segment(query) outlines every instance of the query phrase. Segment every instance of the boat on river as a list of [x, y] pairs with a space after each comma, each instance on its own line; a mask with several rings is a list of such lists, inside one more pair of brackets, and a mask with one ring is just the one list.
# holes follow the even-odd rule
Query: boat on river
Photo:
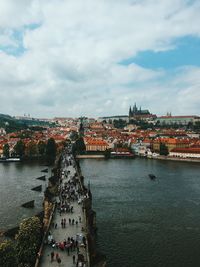
[[119, 159], [124, 158], [134, 158], [135, 156], [134, 154], [127, 149], [125, 148], [118, 148], [113, 151], [111, 151], [110, 156], [112, 158], [121, 158]]
[[156, 176], [153, 174], [149, 174], [149, 178], [152, 180], [156, 179]]
[[6, 163], [13, 162], [19, 162], [22, 160], [19, 158], [0, 158], [0, 162]]

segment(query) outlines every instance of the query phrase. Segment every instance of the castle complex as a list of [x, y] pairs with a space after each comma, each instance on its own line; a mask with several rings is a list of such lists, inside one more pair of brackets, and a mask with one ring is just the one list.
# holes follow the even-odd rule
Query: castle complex
[[140, 109], [137, 108], [136, 103], [135, 104], [131, 110], [131, 105], [129, 111], [129, 116], [130, 118], [136, 116], [148, 115], [150, 114], [149, 110], [145, 109], [146, 110], [142, 110], [140, 106]]
[[151, 119], [156, 118], [156, 115], [151, 114], [149, 111], [150, 110], [144, 109], [144, 110], [140, 108], [142, 107], [138, 108], [136, 105], [136, 102], [132, 109], [130, 106], [129, 111], [129, 121], [130, 119], [141, 120], [147, 120]]

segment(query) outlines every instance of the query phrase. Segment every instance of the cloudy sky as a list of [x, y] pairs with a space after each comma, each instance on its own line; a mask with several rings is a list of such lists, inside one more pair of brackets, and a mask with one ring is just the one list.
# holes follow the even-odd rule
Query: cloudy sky
[[106, 115], [127, 114], [130, 105], [136, 103], [144, 108], [148, 108], [153, 113], [163, 115], [171, 111], [173, 115], [200, 114], [200, 0], [74, 0], [0, 0], [0, 113], [15, 115], [31, 114], [36, 117], [75, 116], [85, 115], [94, 117]]

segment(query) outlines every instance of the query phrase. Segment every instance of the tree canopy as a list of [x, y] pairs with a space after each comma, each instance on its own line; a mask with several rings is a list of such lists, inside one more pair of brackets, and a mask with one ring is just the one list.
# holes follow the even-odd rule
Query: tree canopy
[[163, 143], [161, 143], [160, 146], [160, 155], [165, 155], [165, 156], [169, 154], [168, 147]]
[[16, 145], [15, 144], [14, 151], [15, 155], [20, 157], [21, 158], [24, 156], [25, 152], [25, 145], [22, 140], [19, 140]]
[[28, 266], [26, 267], [32, 266], [35, 262], [37, 254], [41, 241], [41, 223], [39, 218], [35, 216], [30, 218], [25, 219], [21, 222], [18, 234], [16, 236], [16, 253], [18, 261], [18, 266], [23, 267]]
[[9, 149], [10, 149], [9, 144], [5, 144], [3, 147], [3, 156], [7, 158], [10, 156]]
[[44, 156], [46, 152], [46, 143], [42, 141], [39, 141], [38, 146], [38, 151], [39, 155]]
[[80, 139], [79, 137], [73, 145], [73, 149], [72, 147], [73, 150], [73, 153], [78, 154], [79, 154], [83, 153], [86, 149], [86, 148], [83, 137], [80, 137]]
[[55, 140], [52, 138], [48, 139], [48, 141], [46, 147], [46, 155], [47, 163], [49, 164], [53, 164], [55, 160], [56, 156], [57, 149], [56, 146]]
[[6, 267], [17, 266], [16, 259], [16, 255], [15, 250], [14, 243], [10, 241], [2, 241], [4, 242], [0, 243], [0, 266], [2, 267]]

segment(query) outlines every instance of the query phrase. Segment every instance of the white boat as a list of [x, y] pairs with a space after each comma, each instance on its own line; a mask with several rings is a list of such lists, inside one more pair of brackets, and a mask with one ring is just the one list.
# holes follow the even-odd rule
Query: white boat
[[19, 158], [0, 158], [0, 162], [7, 162], [5, 163], [10, 162], [19, 162], [22, 160]]

